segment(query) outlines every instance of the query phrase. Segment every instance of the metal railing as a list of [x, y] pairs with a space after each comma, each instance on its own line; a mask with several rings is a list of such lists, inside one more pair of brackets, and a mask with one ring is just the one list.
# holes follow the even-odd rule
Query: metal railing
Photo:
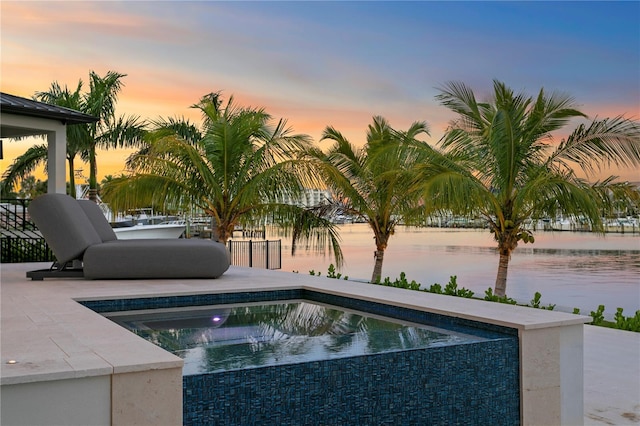
[[52, 252], [44, 240], [39, 234], [35, 225], [30, 221], [27, 208], [31, 200], [27, 199], [20, 199], [12, 198], [8, 199], [2, 198], [0, 201], [0, 226], [1, 234], [0, 243], [0, 263], [14, 263], [37, 262], [52, 261], [55, 259]]
[[3, 236], [0, 240], [0, 263], [16, 263], [39, 262], [54, 262], [55, 256], [43, 238], [31, 237], [19, 237]]
[[6, 199], [2, 198], [0, 201], [0, 227], [5, 230], [18, 230], [23, 231], [36, 229], [34, 224], [30, 222], [27, 209], [28, 205], [31, 200], [27, 199], [14, 199], [16, 198]]
[[230, 254], [231, 264], [236, 266], [255, 267], [269, 269], [281, 269], [281, 240], [268, 241], [268, 240], [261, 241], [245, 240], [228, 240], [227, 245]]

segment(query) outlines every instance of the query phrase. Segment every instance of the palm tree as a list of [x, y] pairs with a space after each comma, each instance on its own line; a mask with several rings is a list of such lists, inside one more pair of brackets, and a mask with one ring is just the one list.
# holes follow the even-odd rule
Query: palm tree
[[[16, 158], [3, 175], [3, 184], [7, 187], [14, 187], [19, 179], [23, 179], [35, 170], [35, 168], [47, 161], [48, 151], [46, 144], [39, 144], [31, 147], [23, 154]], [[47, 103], [80, 111], [84, 110], [84, 98], [81, 91], [82, 87], [82, 81], [80, 81], [74, 91], [70, 91], [66, 85], [63, 89], [57, 82], [53, 82], [48, 92], [39, 95], [41, 100]], [[66, 154], [69, 170], [70, 195], [75, 198], [75, 158], [81, 152], [82, 141], [87, 140], [87, 127], [82, 125], [67, 126], [66, 135], [67, 141]]]
[[[334, 145], [325, 154], [315, 149], [308, 154], [315, 159], [317, 167], [335, 198], [328, 206], [320, 206], [319, 209], [329, 209], [364, 220], [373, 231], [376, 249], [374, 253], [375, 259], [371, 282], [380, 282], [385, 251], [397, 225], [421, 222], [425, 212], [424, 207], [419, 205], [419, 198], [412, 189], [411, 174], [415, 166], [424, 162], [422, 151], [429, 149], [426, 143], [419, 142], [416, 138], [423, 134], [429, 134], [427, 124], [423, 122], [414, 122], [406, 132], [394, 130], [384, 118], [376, 116], [368, 127], [366, 144], [359, 150], [338, 131], [330, 126], [324, 130], [322, 138], [334, 141]], [[423, 150], [415, 149], [416, 144], [423, 145]]]
[[630, 184], [616, 183], [613, 177], [592, 184], [576, 175], [574, 168], [580, 168], [588, 177], [609, 165], [624, 167], [637, 167], [640, 163], [640, 127], [638, 123], [620, 116], [610, 119], [595, 120], [588, 126], [581, 124], [565, 139], [558, 144], [553, 143], [551, 133], [564, 128], [573, 118], [586, 118], [585, 114], [577, 110], [571, 97], [558, 93], [547, 95], [542, 88], [535, 98], [515, 93], [502, 82], [494, 81], [493, 99], [488, 102], [478, 102], [472, 90], [464, 84], [455, 82], [445, 84], [437, 98], [442, 104], [458, 114], [439, 144], [446, 154], [442, 156], [435, 155], [422, 172], [425, 195], [438, 208], [464, 214], [478, 214], [485, 218], [498, 244], [499, 262], [494, 292], [499, 296], [505, 296], [509, 261], [511, 254], [520, 241], [534, 243], [533, 232], [526, 226], [527, 220], [562, 215], [586, 220], [594, 231], [603, 231], [601, 215], [613, 205], [612, 199], [637, 197], [637, 192]]
[[[36, 92], [35, 99], [42, 102], [73, 109], [100, 118], [94, 123], [67, 126], [67, 159], [69, 166], [69, 178], [71, 195], [75, 197], [75, 175], [74, 162], [77, 155], [81, 155], [82, 159], [89, 162], [89, 198], [95, 201], [97, 197], [97, 170], [96, 151], [98, 147], [103, 149], [138, 146], [144, 132], [145, 123], [135, 116], [115, 116], [115, 105], [123, 84], [121, 80], [126, 75], [109, 70], [103, 78], [91, 70], [89, 77], [89, 92], [82, 93], [83, 83], [81, 79], [73, 92], [66, 87], [63, 88], [55, 81], [47, 92]], [[36, 145], [15, 160], [3, 176], [4, 184], [10, 187], [15, 184], [17, 180], [31, 172], [38, 165], [46, 161], [47, 150], [45, 145]]]
[[137, 206], [164, 203], [175, 206], [190, 206], [201, 209], [211, 217], [219, 240], [224, 243], [230, 238], [235, 228], [268, 219], [294, 235], [294, 247], [297, 240], [311, 239], [334, 252], [337, 262], [341, 262], [341, 253], [334, 227], [330, 222], [300, 207], [281, 202], [285, 197], [301, 195], [305, 185], [313, 183], [315, 178], [308, 162], [296, 157], [298, 153], [310, 148], [310, 137], [292, 133], [281, 118], [273, 128], [270, 124], [271, 116], [262, 109], [242, 108], [235, 105], [231, 96], [225, 106], [219, 93], [212, 93], [203, 97], [194, 107], [202, 112], [203, 119], [202, 130], [184, 119], [160, 120], [145, 140], [145, 146], [127, 160], [130, 176], [117, 178], [105, 183], [102, 189], [102, 197], [114, 209], [120, 211]]
[[[145, 124], [136, 116], [124, 116], [116, 117], [115, 108], [117, 97], [123, 86], [121, 79], [127, 75], [109, 70], [103, 78], [91, 70], [89, 77], [90, 90], [84, 97], [83, 112], [100, 119], [96, 122], [85, 125], [88, 132], [80, 145], [89, 161], [89, 199], [95, 201], [97, 197], [97, 170], [96, 151], [98, 147], [103, 149], [139, 146], [141, 139], [145, 132]], [[49, 95], [48, 93], [40, 93], [39, 97], [45, 102]]]

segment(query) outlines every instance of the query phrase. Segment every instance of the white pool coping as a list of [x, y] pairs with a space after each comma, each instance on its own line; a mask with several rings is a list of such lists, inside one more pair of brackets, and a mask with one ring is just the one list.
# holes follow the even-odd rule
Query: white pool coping
[[[47, 264], [3, 264], [1, 272], [1, 294], [0, 385], [8, 385], [80, 378], [181, 367], [182, 360], [146, 341], [77, 303], [79, 299], [88, 300], [226, 292], [256, 291], [301, 288], [376, 301], [515, 328], [521, 332], [579, 326], [589, 321], [589, 317], [453, 297], [293, 273], [233, 267], [218, 280], [145, 280], [89, 281], [78, 279], [47, 279], [43, 281], [32, 281], [24, 277], [27, 270], [46, 268]], [[585, 332], [585, 340], [592, 350], [607, 351], [607, 358], [602, 360], [613, 370], [620, 367], [630, 374], [640, 371], [640, 357], [623, 360], [621, 364], [610, 362], [620, 351], [600, 347], [589, 340], [603, 333], [598, 332]], [[597, 415], [608, 420], [607, 411], [632, 410], [624, 419], [640, 412], [640, 406], [605, 407], [594, 413], [585, 405], [585, 424], [593, 424]], [[640, 350], [640, 333], [619, 332], [611, 342], [632, 342], [625, 356], [639, 355]], [[629, 387], [627, 395], [640, 401], [640, 378], [637, 389], [633, 389], [634, 381], [625, 373]], [[592, 352], [585, 350], [585, 373], [591, 372]], [[592, 393], [585, 391], [585, 401], [589, 402]], [[16, 364], [6, 364], [13, 359]], [[637, 352], [632, 348], [637, 343]], [[585, 377], [585, 386], [590, 383]]]

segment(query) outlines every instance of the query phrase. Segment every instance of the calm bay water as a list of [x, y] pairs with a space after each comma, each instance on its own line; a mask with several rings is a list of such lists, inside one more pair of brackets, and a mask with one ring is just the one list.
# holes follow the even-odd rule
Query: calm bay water
[[[570, 311], [576, 306], [586, 315], [601, 304], [606, 306], [605, 316], [611, 319], [620, 306], [628, 317], [640, 309], [640, 234], [608, 234], [604, 237], [588, 233], [560, 232], [537, 232], [535, 244], [520, 244], [512, 256], [508, 272], [507, 295], [521, 302], [528, 303], [537, 291], [542, 294], [541, 305], [556, 304], [556, 309]], [[426, 287], [439, 282], [444, 288], [453, 274], [457, 276], [458, 287], [465, 287], [475, 292], [475, 296], [483, 297], [486, 289], [494, 286], [499, 258], [492, 235], [485, 230], [427, 228], [421, 229], [400, 227], [390, 239], [383, 266], [383, 277], [397, 278], [404, 271], [409, 281], [414, 280]], [[372, 234], [365, 223], [340, 226], [345, 264], [339, 272], [353, 279], [370, 280], [374, 262], [373, 253], [375, 248]], [[310, 270], [320, 271], [324, 277], [329, 266], [333, 262], [332, 256], [299, 250], [293, 258], [290, 254], [290, 241], [283, 240], [282, 253], [282, 270], [308, 274]]]

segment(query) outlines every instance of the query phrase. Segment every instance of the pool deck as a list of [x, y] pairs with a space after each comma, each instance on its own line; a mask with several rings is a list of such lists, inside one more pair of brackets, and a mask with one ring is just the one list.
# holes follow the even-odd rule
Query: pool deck
[[[464, 311], [469, 307], [452, 297], [420, 293], [418, 299], [413, 292], [371, 285], [276, 271], [233, 267], [218, 280], [142, 280], [88, 281], [76, 279], [62, 279], [34, 281], [25, 278], [25, 271], [48, 267], [44, 264], [2, 264], [0, 294], [1, 334], [0, 359], [1, 385], [19, 384], [136, 371], [153, 366], [160, 369], [181, 366], [180, 359], [141, 339], [75, 302], [79, 299], [119, 298], [204, 293], [215, 291], [277, 290], [297, 286], [329, 289], [334, 292], [359, 290], [366, 297], [389, 299], [410, 306], [423, 300], [447, 312], [456, 312], [457, 316], [475, 318]], [[640, 334], [591, 326], [584, 326], [584, 425], [640, 425]], [[490, 316], [494, 310], [507, 324], [517, 320], [524, 328], [533, 327], [543, 318], [548, 318], [547, 322], [567, 322], [566, 316], [539, 310], [513, 310], [508, 306], [477, 301], [474, 305], [475, 314]], [[15, 365], [6, 363], [15, 359]]]

